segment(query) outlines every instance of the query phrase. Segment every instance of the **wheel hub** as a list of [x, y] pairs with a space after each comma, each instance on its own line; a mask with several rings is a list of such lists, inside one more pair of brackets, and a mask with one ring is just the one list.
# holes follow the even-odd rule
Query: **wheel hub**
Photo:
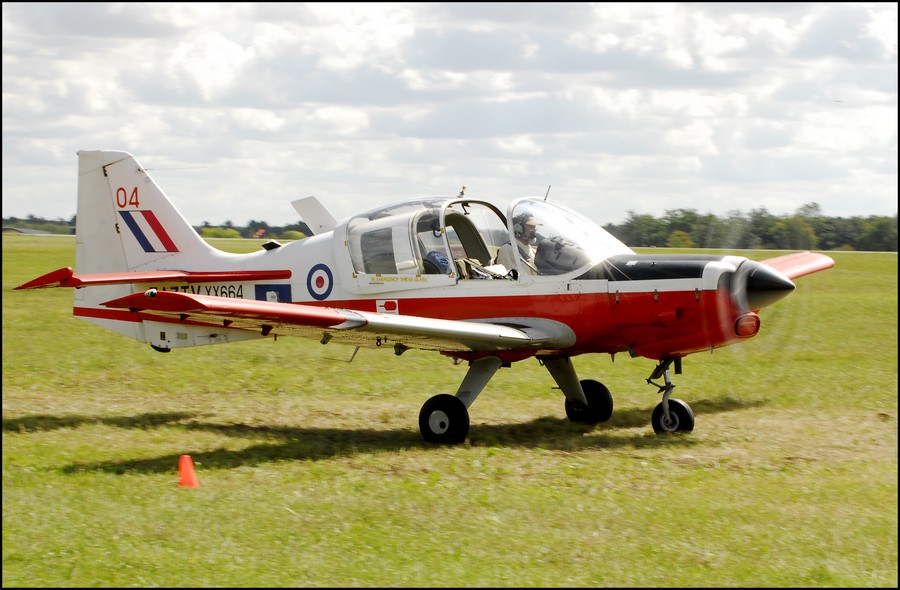
[[437, 409], [429, 415], [428, 421], [429, 429], [436, 434], [443, 434], [449, 429], [449, 419], [446, 413]]
[[679, 421], [678, 416], [674, 413], [670, 411], [668, 417], [662, 417], [661, 424], [665, 430], [669, 432], [673, 432], [677, 431], [679, 425]]

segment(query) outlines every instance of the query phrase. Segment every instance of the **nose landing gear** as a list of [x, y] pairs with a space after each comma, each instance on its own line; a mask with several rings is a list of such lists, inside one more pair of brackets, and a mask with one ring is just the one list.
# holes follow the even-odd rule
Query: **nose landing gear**
[[[670, 397], [675, 385], [671, 382], [669, 367], [675, 362], [675, 373], [680, 374], [681, 362], [679, 357], [662, 359], [647, 380], [649, 384], [656, 386], [663, 395], [662, 401], [654, 408], [651, 420], [654, 431], [658, 434], [677, 432], [689, 432], [693, 430], [694, 424], [694, 413], [688, 404], [682, 400]], [[660, 385], [652, 380], [664, 377], [665, 385]]]

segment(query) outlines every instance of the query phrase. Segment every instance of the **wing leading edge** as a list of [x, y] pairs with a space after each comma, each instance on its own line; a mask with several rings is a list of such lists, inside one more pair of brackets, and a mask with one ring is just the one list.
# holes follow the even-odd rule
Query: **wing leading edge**
[[151, 289], [145, 292], [133, 294], [102, 303], [105, 307], [141, 312], [145, 319], [195, 323], [200, 319], [212, 326], [259, 331], [265, 336], [279, 334], [316, 338], [324, 342], [333, 341], [362, 346], [393, 346], [397, 352], [410, 348], [453, 352], [514, 350], [556, 348], [571, 345], [575, 338], [574, 333], [561, 323], [544, 320], [524, 321], [519, 325], [487, 321], [463, 321], [378, 313], [298, 304], [229, 298]]
[[777, 270], [790, 279], [800, 277], [833, 267], [835, 263], [833, 259], [823, 254], [806, 251], [785, 255], [760, 261], [760, 262]]

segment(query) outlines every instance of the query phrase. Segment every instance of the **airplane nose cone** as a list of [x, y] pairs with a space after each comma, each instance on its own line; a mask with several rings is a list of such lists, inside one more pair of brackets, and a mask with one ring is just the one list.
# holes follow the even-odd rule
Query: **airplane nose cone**
[[748, 260], [741, 264], [736, 274], [735, 297], [742, 308], [749, 310], [758, 310], [773, 304], [790, 294], [795, 288], [795, 284], [783, 274], [775, 269], [759, 262]]

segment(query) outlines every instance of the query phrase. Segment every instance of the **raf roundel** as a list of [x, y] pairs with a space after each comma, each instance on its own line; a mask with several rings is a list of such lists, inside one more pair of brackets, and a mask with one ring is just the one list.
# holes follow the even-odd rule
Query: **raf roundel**
[[327, 299], [332, 290], [333, 284], [333, 278], [331, 270], [324, 264], [317, 264], [311, 268], [307, 278], [307, 288], [310, 295], [313, 299], [320, 301]]

